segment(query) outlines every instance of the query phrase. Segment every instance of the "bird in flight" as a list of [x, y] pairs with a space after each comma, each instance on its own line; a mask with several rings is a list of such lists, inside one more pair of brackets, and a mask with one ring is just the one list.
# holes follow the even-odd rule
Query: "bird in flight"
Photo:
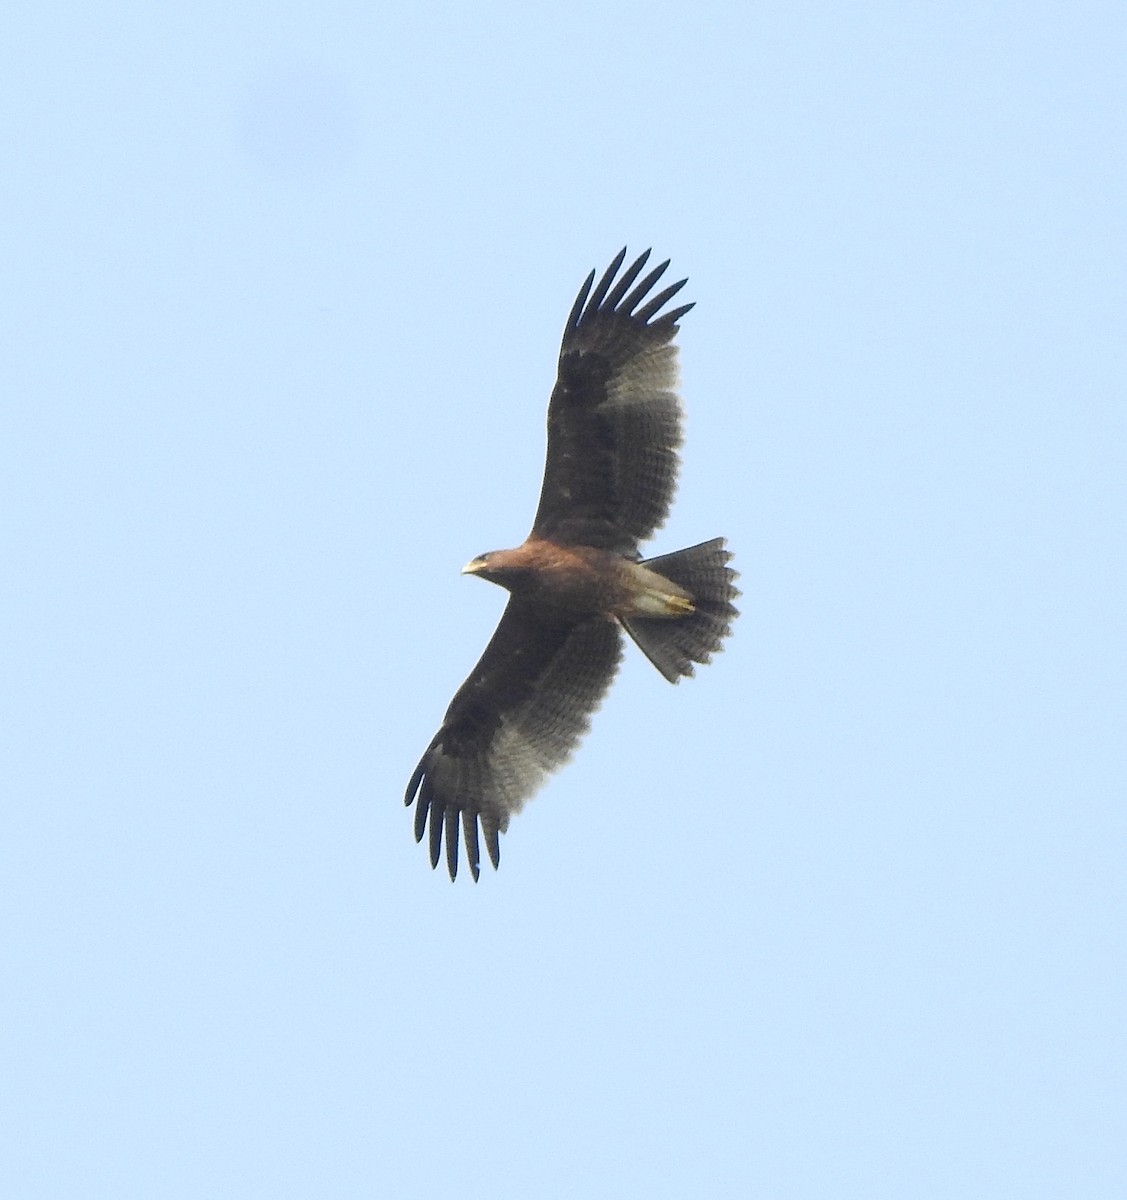
[[481, 554], [463, 571], [500, 585], [511, 593], [502, 618], [480, 660], [460, 687], [408, 784], [404, 803], [416, 805], [414, 828], [417, 842], [429, 831], [430, 864], [436, 868], [444, 845], [451, 880], [457, 876], [460, 833], [473, 879], [479, 879], [481, 839], [495, 868], [499, 865], [499, 838], [512, 816], [572, 754], [611, 684], [621, 658], [623, 629], [667, 680], [676, 683], [720, 649], [735, 617], [736, 578], [723, 537], [658, 557], [643, 560], [638, 549], [667, 519], [676, 483], [682, 419], [677, 390], [677, 324], [694, 304], [665, 308], [688, 281], [682, 280], [650, 294], [668, 267], [668, 259], [638, 279], [650, 258], [648, 249], [623, 272], [624, 248], [596, 284], [593, 270], [579, 291], [566, 323], [547, 418], [547, 456], [541, 494], [531, 533], [521, 547]]

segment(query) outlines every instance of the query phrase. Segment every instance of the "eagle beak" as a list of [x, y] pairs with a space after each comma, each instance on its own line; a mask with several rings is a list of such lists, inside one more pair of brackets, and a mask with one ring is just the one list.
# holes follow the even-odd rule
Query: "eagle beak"
[[473, 575], [478, 574], [484, 565], [484, 560], [479, 557], [467, 563], [462, 569], [461, 573]]

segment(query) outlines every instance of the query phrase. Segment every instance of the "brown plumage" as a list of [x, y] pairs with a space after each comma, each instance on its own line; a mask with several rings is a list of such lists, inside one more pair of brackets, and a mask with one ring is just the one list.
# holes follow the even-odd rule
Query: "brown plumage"
[[548, 415], [548, 442], [544, 480], [531, 535], [520, 547], [481, 555], [464, 569], [510, 590], [510, 599], [497, 629], [476, 667], [456, 694], [408, 785], [405, 802], [416, 804], [415, 839], [428, 832], [432, 867], [439, 861], [444, 843], [450, 878], [456, 878], [460, 833], [474, 880], [480, 875], [479, 831], [494, 867], [499, 864], [499, 835], [552, 771], [563, 765], [587, 729], [617, 670], [622, 650], [620, 630], [624, 628], [665, 678], [675, 683], [720, 649], [736, 615], [734, 573], [722, 537], [655, 559], [641, 560], [638, 547], [666, 520], [675, 488], [681, 432], [674, 338], [691, 303], [660, 312], [686, 283], [686, 279], [649, 294], [668, 266], [666, 260], [634, 285], [649, 257], [648, 250], [618, 277], [626, 253], [623, 249], [594, 287], [595, 273], [588, 275], [567, 319]]

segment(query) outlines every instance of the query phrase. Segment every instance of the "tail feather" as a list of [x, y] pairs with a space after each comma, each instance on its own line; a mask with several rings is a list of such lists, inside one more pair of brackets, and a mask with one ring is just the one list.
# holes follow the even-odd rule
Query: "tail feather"
[[727, 565], [732, 556], [721, 537], [673, 553], [643, 561], [642, 565], [679, 585], [691, 594], [694, 608], [691, 613], [678, 617], [631, 617], [622, 621], [626, 630], [655, 667], [673, 684], [694, 673], [694, 663], [704, 664], [720, 649], [738, 612], [732, 602], [740, 593], [734, 585], [738, 573]]

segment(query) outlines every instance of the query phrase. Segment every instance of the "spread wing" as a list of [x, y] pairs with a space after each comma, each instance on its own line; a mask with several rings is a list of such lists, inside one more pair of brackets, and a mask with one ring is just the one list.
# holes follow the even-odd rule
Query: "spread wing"
[[684, 279], [648, 296], [668, 266], [668, 259], [635, 283], [650, 255], [646, 251], [615, 281], [627, 251], [621, 250], [592, 291], [595, 273], [589, 275], [571, 310], [562, 340], [557, 379], [549, 404], [546, 470], [532, 533], [560, 543], [592, 545], [636, 556], [638, 543], [647, 540], [666, 519], [675, 489], [681, 436], [681, 413], [677, 393], [676, 347], [672, 345], [680, 318], [694, 306], [687, 303], [659, 315], [659, 311], [686, 284]]
[[451, 879], [457, 875], [460, 814], [468, 864], [476, 881], [480, 867], [478, 824], [494, 868], [499, 864], [499, 833], [505, 831], [511, 814], [518, 811], [540, 786], [548, 773], [563, 765], [579, 741], [613, 679], [622, 652], [618, 623], [599, 617], [570, 625], [545, 625], [516, 596], [510, 600], [495, 633], [480, 660], [450, 704], [442, 724], [412, 776], [405, 797], [406, 805], [416, 802], [415, 837], [421, 842], [429, 815], [429, 844], [432, 866], [437, 866], [443, 840]]

